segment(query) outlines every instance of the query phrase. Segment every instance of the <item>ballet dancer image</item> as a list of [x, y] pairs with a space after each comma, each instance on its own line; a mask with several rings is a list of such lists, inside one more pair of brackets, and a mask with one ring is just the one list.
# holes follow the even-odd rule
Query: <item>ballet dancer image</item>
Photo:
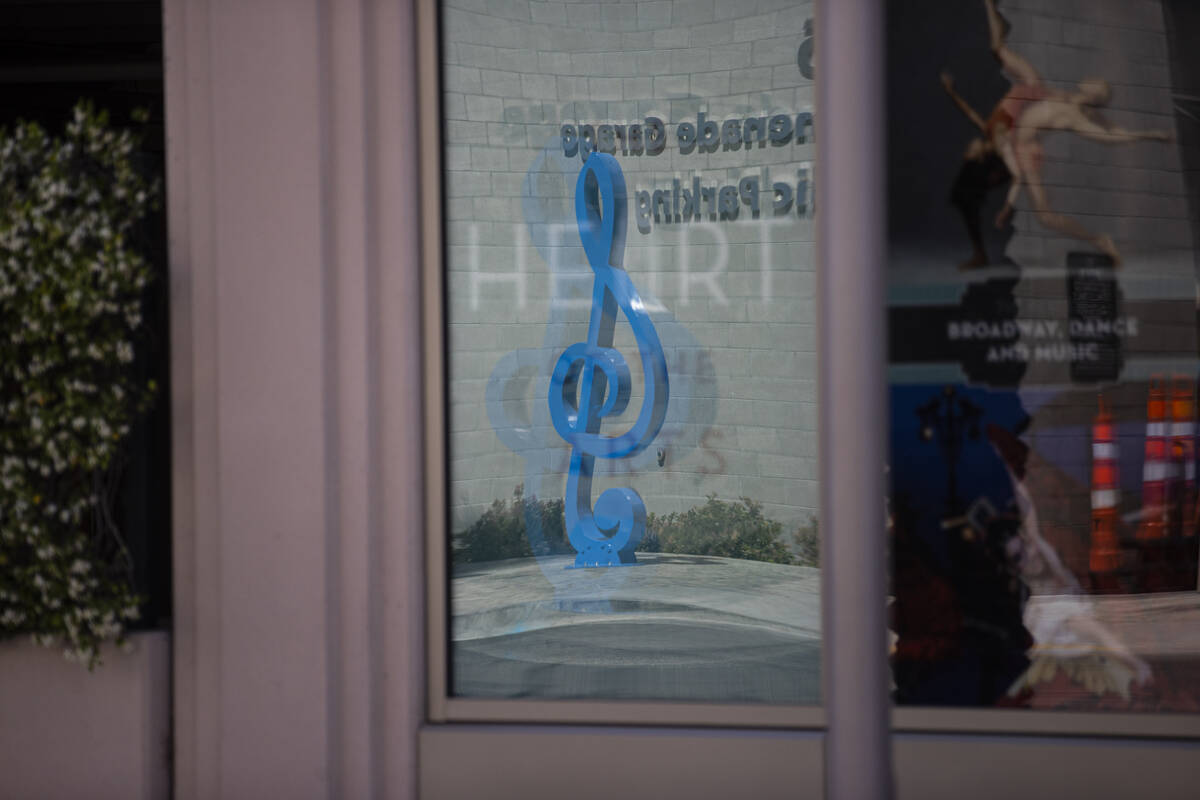
[[[1023, 188], [1027, 192], [1037, 219], [1046, 228], [1092, 244], [1119, 264], [1120, 256], [1110, 235], [1090, 231], [1078, 221], [1051, 208], [1042, 179], [1044, 152], [1040, 138], [1047, 132], [1068, 131], [1089, 139], [1109, 144], [1129, 143], [1140, 140], [1173, 141], [1173, 133], [1163, 130], [1132, 131], [1103, 122], [1094, 110], [1107, 104], [1112, 94], [1109, 82], [1098, 78], [1086, 78], [1071, 92], [1048, 87], [1030, 62], [1007, 45], [1008, 23], [996, 10], [995, 0], [984, 0], [988, 23], [990, 49], [1013, 84], [985, 120], [955, 91], [953, 77], [943, 71], [941, 83], [957, 107], [983, 134], [970, 142], [964, 155], [964, 163], [982, 164], [999, 159], [1008, 175], [1009, 186], [1004, 203], [994, 221], [997, 229], [1007, 225]], [[963, 215], [973, 247], [972, 257], [961, 268], [981, 267], [988, 263], [978, 222], [984, 194], [1005, 180], [1002, 172], [986, 181], [960, 187], [961, 175], [951, 199]]]
[[1037, 599], [1025, 605], [1024, 624], [1034, 638], [1030, 667], [1009, 689], [1009, 697], [1036, 692], [1055, 679], [1056, 673], [1061, 672], [1066, 679], [1058, 682], [1085, 688], [1098, 698], [1111, 692], [1129, 702], [1132, 687], [1149, 685], [1153, 680], [1153, 671], [1150, 665], [1137, 655], [1097, 618], [1095, 609], [1079, 583], [1041, 532], [1037, 508], [1027, 484], [1026, 463], [1030, 448], [1010, 432], [995, 425], [988, 425], [987, 437], [1004, 465], [1013, 489], [1020, 521], [1019, 536], [1012, 542], [1021, 578]]

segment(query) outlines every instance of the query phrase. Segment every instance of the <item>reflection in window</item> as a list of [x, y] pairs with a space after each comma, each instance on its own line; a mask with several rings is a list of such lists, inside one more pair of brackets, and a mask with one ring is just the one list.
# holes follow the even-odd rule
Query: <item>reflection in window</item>
[[924, 0], [889, 14], [889, 280], [892, 483], [888, 535], [892, 554], [892, 660], [896, 699], [901, 703], [1085, 710], [1200, 711], [1200, 595], [1197, 591], [1196, 381], [1197, 377], [1197, 238], [1200, 234], [1200, 61], [1194, 49], [1200, 16], [1192, 3], [1101, 0], [1079, 9], [1048, 1], [997, 6], [992, 0], [964, 3]]
[[623, 4], [510, 3], [500, 6], [448, 2], [442, 9], [451, 554], [451, 693], [463, 697], [623, 698], [815, 704], [820, 691], [813, 230], [814, 152], [812, 4], [643, 2]]

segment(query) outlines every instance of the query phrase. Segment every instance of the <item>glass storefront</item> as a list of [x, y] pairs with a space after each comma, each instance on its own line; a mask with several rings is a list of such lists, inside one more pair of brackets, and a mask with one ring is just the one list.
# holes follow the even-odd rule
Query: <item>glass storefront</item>
[[[814, 32], [812, 3], [529, 4], [446, 4], [441, 11], [449, 634], [448, 695], [459, 698], [618, 699], [820, 705], [821, 657], [816, 341]], [[1187, 47], [1200, 17], [1186, 2], [1097, 3], [1083, 10], [1044, 0], [1015, 3], [918, 1], [888, 5], [886, 151], [889, 488], [881, 546], [890, 556], [889, 631], [892, 698], [901, 706], [1200, 712], [1200, 598], [1197, 589], [1197, 237], [1200, 233], [1200, 63]]]
[[814, 294], [814, 73], [812, 3], [450, 4], [442, 8], [446, 336], [450, 582], [450, 695], [459, 697], [677, 700], [805, 705], [819, 704], [821, 659]]
[[890, 504], [892, 666], [897, 703], [920, 706], [976, 706], [1085, 711], [1200, 711], [1200, 596], [1197, 592], [1196, 402], [1200, 187], [1200, 62], [1193, 47], [1200, 18], [1193, 2], [969, 2], [928, 1], [888, 5], [888, 92], [889, 295], [892, 481]]
[[[170, 232], [173, 626], [156, 685], [141, 682], [129, 710], [171, 725], [170, 766], [143, 747], [179, 795], [549, 796], [796, 797], [1067, 797], [1194, 797], [1200, 759], [1196, 443], [1200, 80], [1190, 46], [1200, 13], [1184, 0], [604, 0], [403, 0], [383, 3], [251, 4], [167, 0], [163, 22]], [[606, 759], [581, 780], [580, 757]]]

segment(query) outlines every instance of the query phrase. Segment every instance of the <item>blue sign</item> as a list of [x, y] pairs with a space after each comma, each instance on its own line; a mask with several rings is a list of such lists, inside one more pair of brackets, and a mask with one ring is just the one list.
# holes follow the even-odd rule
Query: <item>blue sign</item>
[[[638, 493], [631, 488], [611, 488], [603, 492], [592, 507], [592, 480], [596, 458], [615, 459], [629, 458], [646, 449], [661, 430], [667, 412], [669, 385], [666, 361], [658, 334], [630, 277], [622, 267], [627, 223], [627, 196], [623, 173], [615, 157], [595, 152], [586, 161], [577, 180], [575, 196], [576, 219], [586, 258], [595, 274], [587, 342], [574, 343], [561, 354], [552, 373], [548, 395], [550, 415], [555, 430], [572, 447], [565, 498], [565, 519], [570, 543], [577, 552], [575, 567], [621, 566], [636, 563], [634, 551], [645, 532], [646, 506]], [[604, 436], [600, 431], [603, 418], [623, 414], [630, 400], [632, 384], [630, 368], [622, 354], [612, 346], [618, 308], [625, 314], [638, 345], [644, 379], [644, 400], [632, 428], [616, 436]]]

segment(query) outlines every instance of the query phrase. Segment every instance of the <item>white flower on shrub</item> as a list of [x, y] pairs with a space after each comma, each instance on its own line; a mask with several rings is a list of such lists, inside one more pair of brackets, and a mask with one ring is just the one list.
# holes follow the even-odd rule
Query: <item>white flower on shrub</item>
[[0, 132], [0, 321], [0, 403], [5, 423], [0, 429], [0, 638], [28, 634], [41, 646], [60, 645], [67, 657], [94, 667], [104, 640], [123, 636], [123, 622], [136, 618], [138, 602], [126, 579], [127, 558], [108, 505], [114, 459], [136, 418], [146, 407], [154, 386], [139, 382], [128, 368], [136, 357], [143, 291], [150, 279], [150, 269], [137, 247], [139, 223], [156, 199], [159, 188], [140, 175], [133, 160], [138, 141], [131, 133], [109, 130], [106, 116], [80, 104], [62, 137], [52, 137], [36, 125], [24, 124]]

